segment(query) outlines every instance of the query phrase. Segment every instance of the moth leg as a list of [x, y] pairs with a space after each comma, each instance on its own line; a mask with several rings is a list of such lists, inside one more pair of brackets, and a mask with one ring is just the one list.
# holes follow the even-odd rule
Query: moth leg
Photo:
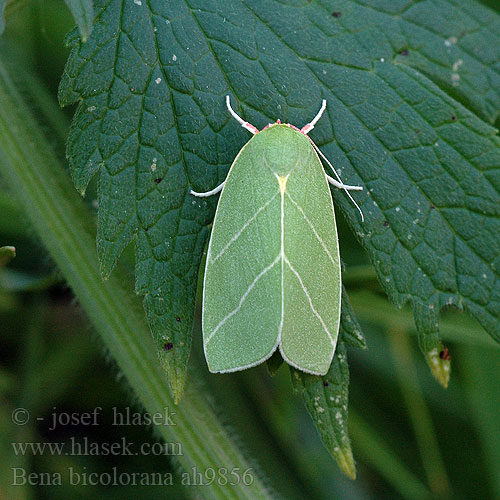
[[222, 190], [225, 184], [225, 181], [218, 186], [212, 190], [207, 192], [195, 192], [194, 190], [190, 190], [190, 194], [197, 197], [208, 197], [218, 193]]
[[363, 186], [355, 186], [343, 184], [332, 177], [328, 175], [326, 175], [328, 182], [334, 186], [341, 189], [348, 190], [359, 191], [363, 190]]
[[253, 134], [257, 134], [259, 131], [257, 128], [248, 122], [244, 121], [232, 108], [230, 102], [230, 97], [228, 94], [226, 97], [226, 104], [229, 111], [232, 116], [240, 123], [242, 127], [246, 129]]
[[304, 126], [300, 131], [306, 135], [313, 129], [318, 121], [321, 117], [323, 113], [326, 108], [326, 99], [324, 99], [323, 98], [321, 107], [319, 111], [312, 121]]
[[313, 141], [309, 138], [313, 146], [322, 159], [323, 159], [332, 170], [336, 177], [337, 181], [325, 173], [327, 180], [337, 187], [344, 189], [346, 194], [354, 205], [360, 214], [362, 222], [364, 222], [364, 216], [361, 209], [352, 196], [348, 190], [360, 190], [364, 189], [360, 186], [352, 186], [344, 185], [341, 181], [340, 177], [333, 166], [327, 158]]
[[[363, 186], [357, 186], [347, 185], [340, 182], [330, 176], [325, 174], [329, 183], [336, 187], [344, 190], [358, 211], [361, 217], [361, 221], [364, 222], [364, 217], [363, 213], [361, 209], [357, 203], [353, 198], [349, 192], [350, 190], [359, 191], [363, 190]], [[334, 171], [336, 174], [335, 170]]]

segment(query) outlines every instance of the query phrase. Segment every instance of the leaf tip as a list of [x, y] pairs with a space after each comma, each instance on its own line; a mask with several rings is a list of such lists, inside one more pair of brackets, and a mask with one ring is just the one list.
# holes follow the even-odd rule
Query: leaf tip
[[179, 404], [181, 398], [183, 393], [183, 389], [179, 392], [171, 388], [173, 392], [174, 400], [174, 404], [177, 405]]
[[164, 372], [165, 373], [169, 388], [173, 396], [175, 405], [178, 405], [182, 396], [184, 392], [185, 382], [185, 371], [183, 374], [179, 374], [172, 365], [172, 360], [167, 357], [164, 352], [158, 351], [159, 360]]
[[82, 2], [77, 2], [69, 0], [65, 0], [68, 7], [72, 14], [77, 26], [82, 44], [86, 42], [93, 29], [94, 13], [94, 9], [92, 0], [86, 0]]
[[451, 357], [446, 346], [441, 349], [433, 349], [425, 353], [426, 360], [435, 379], [446, 389], [449, 383], [451, 367]]
[[356, 468], [351, 446], [350, 447], [350, 443], [346, 443], [333, 452], [334, 457], [338, 465], [341, 470], [349, 479], [354, 480], [356, 479]]
[[0, 265], [6, 265], [11, 260], [16, 257], [16, 248], [13, 246], [3, 246], [5, 247], [0, 247]]
[[112, 269], [108, 268], [106, 265], [105, 266], [101, 260], [99, 268], [101, 277], [103, 281], [108, 281], [109, 278], [111, 274]]
[[111, 268], [110, 270], [109, 266], [106, 266], [102, 259], [99, 259], [99, 269], [101, 277], [103, 281], [107, 281], [109, 279], [111, 272]]

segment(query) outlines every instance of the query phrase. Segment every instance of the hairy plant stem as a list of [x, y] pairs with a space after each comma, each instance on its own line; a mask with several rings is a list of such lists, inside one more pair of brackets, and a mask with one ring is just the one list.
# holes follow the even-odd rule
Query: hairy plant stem
[[[1, 172], [45, 246], [60, 269], [146, 411], [152, 414], [164, 413], [166, 408], [175, 413], [172, 426], [157, 426], [156, 430], [166, 442], [181, 442], [183, 455], [176, 457], [182, 468], [192, 474], [193, 467], [202, 474], [209, 469], [228, 468], [239, 468], [240, 476], [251, 467], [225, 429], [196, 384], [191, 383], [180, 405], [175, 405], [157, 358], [139, 299], [131, 292], [132, 286], [118, 268], [110, 279], [104, 282], [99, 273], [93, 219], [74, 189], [68, 176], [61, 166], [12, 81], [0, 58], [0, 164]], [[252, 470], [246, 477], [253, 477], [253, 484], [223, 485], [216, 481], [199, 489], [205, 499], [267, 499], [272, 497], [256, 471]]]

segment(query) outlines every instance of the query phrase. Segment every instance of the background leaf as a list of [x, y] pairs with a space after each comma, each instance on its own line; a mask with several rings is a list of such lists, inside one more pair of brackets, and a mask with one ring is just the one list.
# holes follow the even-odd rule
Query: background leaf
[[188, 189], [209, 190], [222, 181], [232, 159], [249, 136], [230, 120], [222, 96], [231, 92], [240, 102], [239, 113], [259, 127], [278, 118], [299, 125], [312, 118], [322, 96], [328, 100], [328, 114], [311, 134], [348, 183], [366, 186], [358, 198], [367, 220], [362, 225], [343, 192], [334, 191], [334, 196], [371, 259], [386, 293], [397, 306], [411, 301], [423, 348], [435, 376], [446, 385], [450, 362], [438, 355], [443, 349], [438, 336], [439, 309], [451, 305], [467, 308], [496, 340], [500, 334], [500, 242], [500, 151], [495, 131], [477, 117], [494, 122], [499, 104], [498, 66], [500, 45], [489, 41], [498, 36], [499, 16], [474, 2], [442, 1], [349, 1], [335, 2], [221, 1], [124, 2], [115, 0], [96, 2], [96, 19], [93, 33], [85, 45], [74, 34], [68, 38], [72, 49], [59, 91], [62, 104], [80, 101], [68, 145], [73, 179], [82, 193], [93, 175], [99, 170], [99, 219], [98, 248], [103, 275], [108, 276], [123, 249], [136, 236], [137, 292], [144, 294], [148, 318], [175, 394], [181, 394], [188, 355], [197, 273], [216, 200], [193, 200]]
[[356, 476], [356, 470], [348, 433], [348, 393], [349, 373], [345, 345], [339, 338], [333, 361], [327, 374], [321, 377], [307, 374], [291, 368], [293, 385], [298, 389], [302, 389], [305, 404], [312, 418], [324, 444], [335, 459], [343, 472], [353, 480]]
[[333, 361], [327, 374], [323, 376], [314, 376], [290, 367], [294, 388], [302, 392], [306, 407], [320, 435], [323, 442], [336, 461], [343, 472], [353, 480], [356, 476], [356, 470], [348, 432], [348, 406], [349, 372], [346, 344], [355, 347], [366, 348], [366, 344], [346, 293], [343, 288], [341, 316], [338, 342]]
[[267, 360], [266, 359], [266, 364], [270, 375], [275, 376], [277, 372], [284, 362], [284, 361], [279, 350], [276, 350], [271, 357]]
[[342, 297], [341, 302], [342, 306], [341, 311], [341, 321], [340, 325], [339, 336], [346, 345], [350, 347], [365, 349], [367, 348], [366, 341], [362, 333], [361, 328], [355, 316], [354, 310], [349, 300], [345, 287], [342, 287]]
[[3, 246], [1, 247], [0, 248], [0, 267], [1, 267], [7, 264], [11, 259], [15, 257], [16, 253], [16, 251], [15, 247], [11, 246]]
[[73, 16], [77, 25], [83, 42], [86, 42], [92, 30], [94, 14], [93, 5], [93, 0], [65, 0], [65, 1]]

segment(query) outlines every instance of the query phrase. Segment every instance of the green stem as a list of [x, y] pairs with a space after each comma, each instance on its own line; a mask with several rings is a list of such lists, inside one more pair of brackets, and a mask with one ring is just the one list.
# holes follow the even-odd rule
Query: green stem
[[349, 428], [352, 439], [355, 455], [358, 455], [392, 485], [395, 490], [399, 492], [404, 499], [411, 500], [430, 500], [434, 497], [425, 486], [411, 471], [407, 469], [375, 431], [354, 411], [350, 409], [349, 416], [350, 423]]
[[0, 246], [7, 243], [6, 239], [13, 237], [19, 238], [24, 236], [26, 232], [26, 227], [23, 227], [22, 221], [23, 223], [22, 213], [16, 205], [15, 201], [2, 189], [0, 192], [0, 233], [2, 236], [2, 240], [0, 240]]
[[500, 399], [500, 392], [498, 388], [498, 375], [500, 371], [500, 358], [497, 352], [490, 350], [486, 350], [479, 346], [459, 346], [456, 358], [461, 362], [464, 393], [469, 413], [474, 417], [473, 421], [484, 456], [484, 475], [491, 487], [491, 498], [500, 498], [500, 476], [499, 472], [500, 456], [500, 421], [499, 417]]
[[[0, 59], [0, 157], [2, 173], [15, 194], [39, 236], [64, 275], [72, 289], [146, 410], [150, 414], [163, 414], [168, 407], [173, 415], [174, 426], [159, 426], [155, 429], [167, 442], [181, 442], [183, 455], [176, 457], [182, 468], [189, 472], [194, 468], [201, 473], [222, 467], [229, 469], [240, 467], [240, 475], [250, 467], [196, 385], [191, 383], [180, 405], [176, 407], [159, 364], [139, 299], [130, 292], [132, 286], [118, 268], [108, 281], [103, 282], [99, 273], [93, 221], [50, 148], [27, 107], [18, 93]], [[204, 499], [267, 499], [272, 497], [259, 476], [252, 470], [253, 483], [247, 486], [241, 482], [236, 486], [219, 484], [215, 481], [199, 489]]]
[[70, 122], [63, 110], [59, 107], [54, 105], [54, 99], [39, 77], [29, 70], [20, 68], [18, 71], [17, 79], [27, 93], [29, 93], [32, 102], [36, 103], [37, 108], [43, 119], [53, 132], [55, 137], [59, 140], [61, 144], [65, 143], [70, 127]]
[[414, 431], [420, 454], [430, 488], [437, 498], [444, 499], [451, 498], [451, 488], [441, 455], [430, 413], [420, 387], [407, 331], [394, 327], [388, 329], [389, 343], [393, 354], [394, 364], [402, 395], [406, 405]]

